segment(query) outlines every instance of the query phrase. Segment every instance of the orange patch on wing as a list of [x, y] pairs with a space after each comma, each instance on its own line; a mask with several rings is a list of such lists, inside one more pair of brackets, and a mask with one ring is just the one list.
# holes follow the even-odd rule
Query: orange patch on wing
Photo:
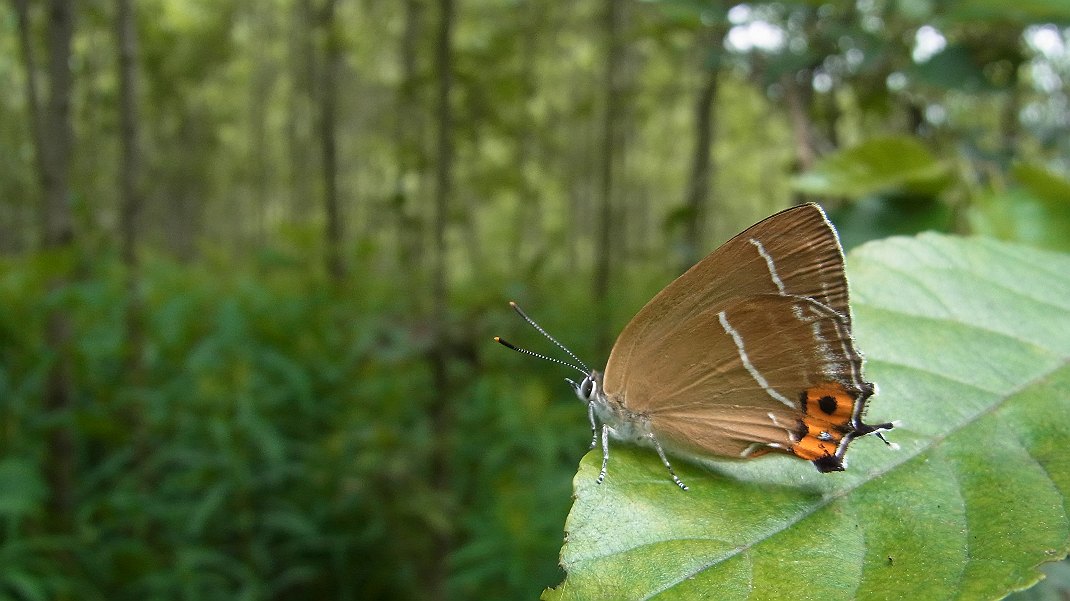
[[834, 455], [837, 449], [839, 440], [822, 441], [813, 434], [809, 433], [789, 449], [797, 457], [811, 461], [817, 460], [823, 457]]
[[826, 382], [807, 389], [800, 398], [804, 410], [799, 433], [801, 438], [789, 450], [798, 457], [812, 461], [835, 454], [840, 442], [850, 426], [854, 408], [855, 399], [840, 383]]

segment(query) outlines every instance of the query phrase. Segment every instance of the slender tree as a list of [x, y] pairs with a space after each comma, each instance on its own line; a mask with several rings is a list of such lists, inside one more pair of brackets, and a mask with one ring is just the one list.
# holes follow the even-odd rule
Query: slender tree
[[[70, 202], [70, 168], [73, 139], [70, 104], [72, 81], [70, 62], [74, 14], [73, 3], [68, 0], [50, 0], [47, 6], [48, 94], [43, 103], [39, 91], [27, 0], [15, 0], [31, 113], [35, 135], [38, 176], [44, 196], [41, 237], [43, 249], [50, 252], [69, 252], [73, 246], [73, 218]], [[74, 503], [73, 478], [75, 458], [74, 432], [65, 416], [73, 407], [73, 371], [70, 347], [72, 325], [63, 308], [55, 308], [47, 315], [45, 336], [47, 346], [54, 357], [45, 383], [44, 410], [61, 418], [48, 435], [45, 469], [50, 489], [50, 507], [55, 528], [62, 531], [70, 524]], [[58, 275], [49, 282], [50, 292], [67, 286], [69, 275]]]
[[792, 129], [795, 148], [797, 171], [808, 171], [814, 164], [818, 155], [810, 111], [810, 107], [812, 99], [812, 88], [807, 84], [800, 83], [797, 79], [802, 78], [808, 79], [811, 73], [807, 70], [802, 71], [785, 73], [780, 80], [784, 95], [784, 99]]
[[326, 0], [320, 15], [320, 26], [324, 40], [324, 63], [320, 91], [320, 138], [322, 157], [322, 174], [324, 187], [326, 261], [327, 272], [337, 285], [345, 276], [345, 268], [342, 254], [343, 236], [343, 227], [338, 186], [337, 136], [337, 100], [342, 61], [341, 30], [337, 27], [335, 19], [337, 0]]
[[[399, 41], [399, 65], [402, 77], [396, 96], [395, 129], [396, 175], [393, 204], [398, 262], [402, 265], [408, 265], [422, 256], [424, 243], [423, 222], [419, 212], [410, 210], [421, 193], [420, 185], [426, 165], [424, 138], [425, 121], [419, 95], [418, 51], [423, 27], [425, 6], [423, 0], [404, 0], [405, 22], [404, 29]], [[415, 191], [408, 180], [415, 175], [417, 184]]]
[[316, 28], [312, 0], [296, 0], [291, 12], [290, 31], [287, 48], [288, 68], [291, 85], [288, 91], [287, 119], [286, 130], [289, 165], [289, 187], [291, 196], [289, 209], [291, 220], [302, 223], [308, 213], [309, 199], [315, 198], [313, 180], [315, 153], [303, 150], [314, 146], [315, 127], [312, 118], [312, 109], [318, 69], [314, 40], [314, 33]]
[[[268, 208], [276, 201], [274, 191], [278, 180], [274, 177], [271, 161], [272, 142], [269, 131], [268, 116], [272, 100], [272, 92], [277, 82], [278, 69], [272, 57], [258, 54], [250, 59], [253, 63], [249, 89], [248, 129], [250, 150], [250, 172], [253, 178], [252, 185], [247, 187], [251, 194], [246, 209], [252, 212], [252, 221], [255, 229], [252, 237], [257, 247], [263, 246], [266, 241]], [[273, 5], [254, 2], [247, 6], [247, 18], [258, 39], [274, 39], [279, 34]], [[241, 236], [237, 243], [247, 242], [249, 236]]]
[[138, 221], [144, 202], [141, 179], [142, 170], [138, 100], [137, 59], [137, 42], [134, 9], [130, 0], [116, 0], [116, 37], [119, 73], [119, 108], [121, 160], [119, 177], [120, 189], [120, 204], [121, 256], [131, 274], [136, 274], [138, 263], [137, 243]]
[[714, 169], [711, 159], [713, 143], [716, 138], [715, 106], [720, 84], [719, 54], [724, 32], [723, 26], [702, 32], [702, 37], [706, 38], [706, 51], [710, 56], [704, 76], [704, 81], [694, 104], [694, 132], [695, 138], [690, 175], [686, 190], [685, 206], [687, 210], [684, 235], [684, 254], [681, 258], [680, 272], [685, 270], [695, 263], [704, 253], [705, 226]]
[[[119, 168], [120, 209], [120, 253], [126, 268], [127, 303], [125, 316], [126, 342], [124, 363], [131, 383], [136, 387], [143, 384], [144, 372], [142, 363], [144, 344], [143, 305], [141, 293], [141, 278], [138, 248], [139, 217], [144, 205], [144, 195], [142, 173], [142, 151], [140, 127], [139, 94], [137, 62], [138, 51], [134, 9], [132, 0], [116, 0], [116, 47], [118, 56], [120, 141], [121, 157]], [[137, 435], [139, 454], [144, 451], [144, 442], [141, 407], [134, 403], [125, 414], [128, 428]]]
[[601, 312], [596, 345], [601, 352], [608, 352], [610, 341], [610, 322], [608, 312], [608, 297], [613, 249], [612, 238], [614, 213], [613, 192], [614, 166], [619, 135], [617, 123], [621, 98], [619, 65], [620, 61], [620, 39], [621, 3], [617, 0], [606, 0], [604, 9], [605, 63], [603, 94], [602, 147], [599, 166], [599, 205], [594, 277], [593, 282], [593, 301]]
[[[525, 117], [520, 120], [515, 142], [516, 168], [521, 177], [518, 202], [514, 216], [514, 237], [509, 249], [510, 265], [519, 266], [525, 248], [536, 246], [530, 242], [541, 233], [542, 219], [540, 201], [533, 181], [527, 176], [534, 160], [537, 147], [536, 125], [524, 106]], [[525, 14], [521, 51], [519, 80], [526, 99], [537, 96], [536, 65], [539, 54], [539, 31], [542, 24], [542, 7], [534, 0], [528, 0], [519, 7]]]
[[[453, 84], [452, 65], [452, 37], [455, 7], [453, 0], [439, 0], [440, 13], [435, 48], [435, 67], [437, 79], [437, 157], [433, 220], [433, 253], [432, 278], [434, 349], [432, 360], [433, 381], [435, 387], [431, 413], [435, 450], [432, 466], [433, 485], [444, 502], [452, 502], [452, 480], [450, 470], [450, 437], [453, 426], [453, 410], [450, 398], [452, 388], [448, 372], [448, 364], [450, 357], [447, 322], [448, 296], [448, 269], [446, 233], [452, 189], [453, 137], [453, 117], [450, 97]], [[433, 598], [442, 599], [446, 597], [446, 582], [448, 575], [448, 560], [453, 548], [453, 533], [446, 529], [435, 532], [435, 551], [434, 564], [429, 575], [429, 589]]]
[[45, 172], [45, 154], [43, 150], [45, 134], [43, 121], [41, 115], [43, 109], [40, 97], [36, 59], [32, 37], [28, 0], [13, 0], [17, 18], [19, 43], [25, 73], [27, 102], [35, 151], [34, 155], [39, 181]]

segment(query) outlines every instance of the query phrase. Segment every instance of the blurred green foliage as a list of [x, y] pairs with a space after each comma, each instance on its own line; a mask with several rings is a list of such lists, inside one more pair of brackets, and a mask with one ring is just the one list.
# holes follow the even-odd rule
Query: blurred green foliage
[[[0, 3], [0, 422], [0, 599], [36, 599], [527, 598], [562, 579], [557, 563], [576, 465], [590, 438], [585, 416], [554, 365], [512, 355], [489, 341], [494, 334], [540, 351], [549, 345], [511, 313], [504, 301], [515, 299], [595, 368], [600, 361], [590, 289], [596, 253], [606, 45], [602, 2], [464, 0], [458, 3], [453, 52], [454, 189], [445, 216], [448, 305], [443, 325], [429, 318], [436, 155], [435, 44], [440, 2], [339, 2], [335, 31], [321, 31], [322, 0], [251, 2], [148, 0], [136, 2], [145, 205], [137, 225], [142, 264], [131, 285], [115, 241], [122, 209], [115, 178], [122, 168], [112, 3], [78, 3], [72, 59], [74, 247], [41, 252], [41, 197], [14, 3]], [[620, 37], [621, 146], [613, 176], [610, 329], [616, 331], [676, 272], [688, 222], [704, 219], [703, 250], [794, 201], [822, 200], [848, 246], [884, 236], [931, 230], [988, 235], [1063, 250], [1070, 248], [1067, 30], [1070, 13], [1064, 0], [830, 3], [810, 1], [744, 4], [669, 0], [627, 3]], [[318, 124], [323, 50], [328, 37], [342, 46], [337, 135], [348, 276], [339, 286], [323, 275], [323, 187]], [[57, 529], [49, 507], [47, 435], [61, 424], [75, 433], [75, 513], [71, 529]], [[686, 205], [698, 91], [710, 74], [716, 75], [709, 202], [703, 213]], [[70, 356], [76, 402], [70, 411], [48, 413], [42, 403], [50, 367]], [[46, 70], [47, 10], [29, 2], [39, 76]], [[74, 337], [65, 349], [46, 345], [46, 316], [57, 311], [70, 318]], [[450, 390], [434, 389], [435, 331], [447, 331]], [[912, 56], [926, 27], [947, 44], [924, 59]], [[780, 45], [735, 46], [733, 33], [779, 34]], [[131, 312], [145, 337], [139, 346], [126, 335]], [[441, 432], [431, 412], [448, 407], [452, 423]]]
[[[0, 441], [5, 457], [0, 463], [0, 598], [32, 599], [273, 598], [420, 598], [422, 572], [429, 562], [429, 533], [451, 529], [468, 541], [453, 556], [455, 595], [466, 598], [478, 590], [520, 590], [559, 579], [555, 558], [569, 501], [569, 477], [588, 437], [580, 406], [569, 401], [558, 373], [520, 379], [510, 376], [500, 349], [481, 336], [471, 356], [450, 365], [464, 386], [456, 393], [457, 425], [450, 462], [457, 481], [453, 497], [431, 489], [428, 405], [438, 392], [431, 388], [422, 328], [398, 291], [380, 273], [338, 294], [298, 261], [280, 261], [277, 256], [254, 272], [217, 271], [155, 259], [146, 266], [143, 284], [146, 341], [142, 373], [135, 376], [125, 367], [122, 318], [127, 300], [116, 261], [94, 262], [80, 282], [50, 295], [43, 288], [53, 263], [37, 259], [0, 262]], [[75, 319], [79, 336], [73, 342], [77, 404], [72, 412], [47, 418], [71, 423], [80, 432], [77, 524], [69, 537], [48, 537], [41, 463], [46, 427], [37, 404], [52, 355], [43, 347], [43, 315], [56, 306]], [[472, 329], [516, 328], [501, 306], [471, 319]], [[490, 369], [482, 370], [484, 351], [491, 350]]]
[[1010, 181], [984, 195], [971, 207], [970, 224], [974, 232], [1008, 240], [1018, 240], [1038, 246], [1070, 251], [1070, 180], [1044, 167], [1032, 164], [1018, 163], [1012, 167]]

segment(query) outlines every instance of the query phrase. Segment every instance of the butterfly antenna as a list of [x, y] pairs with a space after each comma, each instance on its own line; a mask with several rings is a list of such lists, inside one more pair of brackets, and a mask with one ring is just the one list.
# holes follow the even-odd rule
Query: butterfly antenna
[[494, 341], [510, 349], [520, 353], [542, 359], [569, 367], [578, 371], [586, 377], [590, 374], [577, 366], [559, 359], [547, 356], [524, 348], [518, 347], [499, 337], [494, 337]]
[[530, 317], [514, 302], [510, 300], [509, 304], [523, 319], [554, 344], [566, 353], [583, 368], [585, 375], [589, 374], [590, 370], [585, 363], [581, 360], [569, 349], [552, 336]]

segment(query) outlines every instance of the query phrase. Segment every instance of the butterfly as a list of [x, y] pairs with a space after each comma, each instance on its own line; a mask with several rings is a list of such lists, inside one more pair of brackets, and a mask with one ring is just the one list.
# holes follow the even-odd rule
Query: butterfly
[[569, 366], [585, 374], [581, 382], [569, 381], [578, 397], [587, 404], [592, 430], [592, 449], [600, 443], [604, 454], [598, 483], [606, 479], [610, 438], [653, 448], [680, 489], [689, 489], [674, 472], [667, 455], [699, 459], [712, 456], [751, 459], [774, 451], [811, 461], [820, 472], [843, 471], [848, 447], [855, 438], [873, 433], [891, 445], [881, 432], [892, 429], [896, 423], [864, 424], [867, 402], [877, 389], [863, 377], [863, 355], [855, 348], [842, 249], [836, 231], [820, 207], [812, 203], [789, 208], [755, 224], [716, 249], [659, 292], [626, 325], [613, 346], [604, 373], [588, 367], [512, 302], [513, 309], [579, 365], [521, 349], [498, 337], [494, 340], [512, 349]]

